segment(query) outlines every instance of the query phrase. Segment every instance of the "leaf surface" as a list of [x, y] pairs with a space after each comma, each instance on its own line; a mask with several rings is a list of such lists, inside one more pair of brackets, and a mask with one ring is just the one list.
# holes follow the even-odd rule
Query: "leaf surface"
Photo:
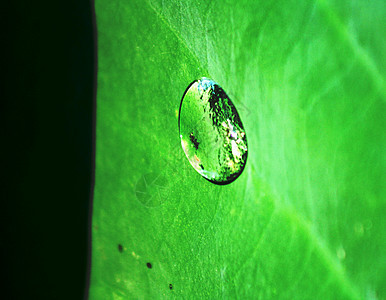
[[[96, 175], [92, 228], [92, 263], [90, 299], [165, 298], [346, 299], [383, 299], [386, 295], [385, 221], [385, 158], [384, 112], [385, 108], [385, 1], [205, 1], [110, 1], [98, 0], [96, 4], [98, 35], [98, 63]], [[204, 76], [214, 79], [224, 88], [238, 109], [248, 137], [248, 160], [243, 174], [231, 185], [217, 186], [203, 179], [190, 165], [181, 148], [178, 132], [178, 111], [182, 95], [191, 81]]]

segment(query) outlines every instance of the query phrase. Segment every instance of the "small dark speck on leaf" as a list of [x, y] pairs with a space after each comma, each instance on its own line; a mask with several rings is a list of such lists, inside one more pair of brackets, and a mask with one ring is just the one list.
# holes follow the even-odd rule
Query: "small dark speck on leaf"
[[147, 264], [146, 264], [149, 269], [153, 268], [152, 267], [152, 264], [148, 262]]
[[123, 246], [120, 244], [118, 244], [118, 248], [119, 252], [123, 252]]
[[173, 288], [172, 284], [169, 284], [169, 285], [170, 290], [174, 289]]

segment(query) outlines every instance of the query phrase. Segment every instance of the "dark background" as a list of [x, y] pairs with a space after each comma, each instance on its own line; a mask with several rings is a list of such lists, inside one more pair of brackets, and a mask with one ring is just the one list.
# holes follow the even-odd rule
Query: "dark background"
[[90, 203], [93, 172], [93, 141], [94, 83], [96, 54], [94, 48], [93, 1], [70, 0], [66, 1], [13, 1], [1, 6], [1, 48], [6, 53], [2, 55], [0, 93], [1, 98], [0, 127], [2, 131], [1, 168], [3, 175], [1, 182], [1, 248], [2, 295], [6, 294], [6, 299], [83, 299], [87, 286], [89, 240], [88, 236]]

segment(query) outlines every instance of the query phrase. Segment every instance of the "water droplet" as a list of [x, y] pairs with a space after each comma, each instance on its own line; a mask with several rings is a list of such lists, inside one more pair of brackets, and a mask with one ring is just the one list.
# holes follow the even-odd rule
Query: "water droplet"
[[241, 174], [245, 166], [247, 158], [247, 141], [246, 134], [239, 115], [234, 105], [225, 92], [217, 83], [210, 79], [206, 78], [202, 78], [191, 83], [186, 90], [181, 101], [179, 113], [179, 128], [182, 147], [190, 163], [196, 171], [206, 179], [213, 183], [222, 185], [231, 183]]

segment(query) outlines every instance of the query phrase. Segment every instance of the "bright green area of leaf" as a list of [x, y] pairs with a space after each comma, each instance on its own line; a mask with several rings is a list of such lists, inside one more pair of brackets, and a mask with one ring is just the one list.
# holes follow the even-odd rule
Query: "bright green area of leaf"
[[[90, 299], [199, 298], [318, 299], [381, 299], [386, 297], [385, 180], [385, 117], [385, 1], [380, 1], [181, 1], [111, 1], [96, 0], [99, 59], [97, 109], [96, 180], [93, 212], [92, 265]], [[178, 133], [178, 109], [182, 95], [189, 83], [202, 76], [212, 78], [222, 86], [237, 107], [248, 136], [248, 160], [243, 174], [229, 186], [217, 186], [203, 179], [190, 165], [181, 148]], [[123, 245], [123, 252], [118, 251], [118, 244]], [[152, 269], [146, 267], [147, 262], [152, 262]]]

